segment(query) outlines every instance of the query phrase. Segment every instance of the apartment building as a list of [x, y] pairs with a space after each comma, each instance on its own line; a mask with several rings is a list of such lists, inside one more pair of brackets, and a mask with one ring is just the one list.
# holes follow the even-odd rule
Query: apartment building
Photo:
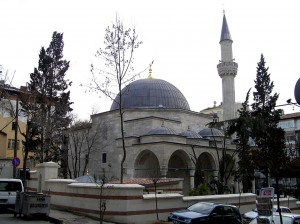
[[17, 98], [17, 94], [21, 90], [7, 85], [5, 85], [3, 81], [0, 84], [0, 92], [1, 96], [0, 101], [0, 177], [13, 177], [13, 160], [16, 156], [20, 162], [16, 168], [16, 170], [23, 167], [23, 151], [22, 142], [24, 138], [21, 133], [25, 133], [26, 129], [26, 117], [22, 116], [22, 115], [19, 111], [17, 120], [16, 114], [17, 108], [20, 108], [19, 102]]

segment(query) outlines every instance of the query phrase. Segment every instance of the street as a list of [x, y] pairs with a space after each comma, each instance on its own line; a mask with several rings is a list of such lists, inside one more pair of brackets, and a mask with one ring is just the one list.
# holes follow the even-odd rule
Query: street
[[[20, 218], [19, 216], [15, 217], [14, 216], [13, 212], [8, 211], [4, 211], [0, 209], [0, 224], [16, 224], [14, 223], [23, 224], [21, 223], [27, 224], [31, 223], [36, 224], [52, 224], [50, 223], [59, 224], [83, 224], [81, 223], [88, 224], [97, 224], [100, 222], [97, 220], [91, 219], [91, 218], [80, 215], [73, 214], [69, 212], [51, 209], [49, 217], [48, 216], [49, 221], [44, 220], [40, 219], [28, 219]], [[103, 222], [106, 224], [112, 224], [114, 223]]]
[[39, 224], [46, 224], [53, 223], [48, 221], [43, 220], [33, 219], [26, 219], [18, 217], [14, 217], [14, 214], [4, 213], [0, 213], [0, 224], [16, 224], [14, 223], [21, 224], [26, 223], [26, 224], [30, 223]]

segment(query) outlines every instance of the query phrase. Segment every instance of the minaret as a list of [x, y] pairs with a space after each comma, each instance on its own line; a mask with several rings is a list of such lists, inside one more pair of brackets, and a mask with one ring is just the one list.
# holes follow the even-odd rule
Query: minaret
[[222, 86], [223, 108], [223, 120], [229, 120], [235, 118], [235, 90], [234, 79], [237, 73], [238, 64], [234, 62], [232, 51], [232, 42], [233, 44], [226, 19], [225, 12], [223, 16], [223, 21], [220, 41], [221, 49], [221, 58], [220, 62], [217, 66], [218, 72], [222, 80]]

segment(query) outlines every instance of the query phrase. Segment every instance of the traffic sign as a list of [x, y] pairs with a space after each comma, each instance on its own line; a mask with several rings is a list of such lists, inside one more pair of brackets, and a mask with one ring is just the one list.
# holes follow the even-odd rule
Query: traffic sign
[[260, 191], [260, 195], [258, 196], [265, 197], [274, 197], [274, 189], [273, 187], [269, 187], [267, 188], [261, 188]]
[[17, 157], [15, 157], [12, 161], [13, 166], [16, 167], [20, 165], [20, 159]]

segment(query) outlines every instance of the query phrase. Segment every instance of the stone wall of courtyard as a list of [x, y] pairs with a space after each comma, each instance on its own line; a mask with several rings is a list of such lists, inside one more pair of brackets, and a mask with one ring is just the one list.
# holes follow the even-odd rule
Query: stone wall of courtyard
[[[59, 209], [83, 214], [89, 216], [99, 218], [101, 202], [106, 202], [105, 220], [117, 223], [129, 223], [133, 224], [142, 223], [154, 223], [158, 214], [159, 220], [166, 220], [169, 213], [175, 210], [184, 208], [196, 202], [201, 201], [217, 202], [235, 205], [239, 207], [241, 213], [247, 212], [255, 207], [256, 195], [251, 193], [243, 194], [214, 195], [208, 196], [191, 196], [187, 197], [177, 193], [161, 194], [157, 194], [156, 198], [154, 194], [145, 194], [143, 186], [136, 184], [112, 184], [104, 185], [92, 183], [80, 183], [71, 179], [57, 179], [59, 165], [50, 162], [37, 165], [36, 170], [31, 173], [31, 180], [28, 180], [27, 186], [28, 190], [42, 192], [51, 195], [51, 206]], [[295, 198], [282, 199], [282, 205], [288, 206], [295, 211], [300, 211]], [[157, 197], [157, 209], [156, 208], [156, 199]]]

